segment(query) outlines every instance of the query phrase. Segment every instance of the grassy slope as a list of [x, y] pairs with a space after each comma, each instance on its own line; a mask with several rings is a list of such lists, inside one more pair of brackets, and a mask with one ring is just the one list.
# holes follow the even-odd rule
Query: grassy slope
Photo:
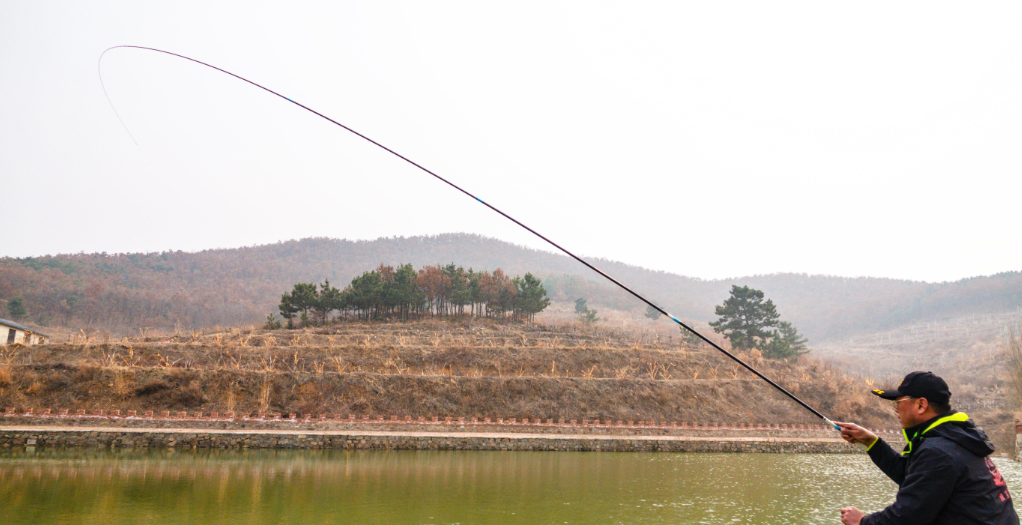
[[[701, 422], [820, 423], [815, 417], [709, 347], [686, 345], [651, 334], [637, 336], [619, 331], [588, 330], [576, 325], [525, 326], [468, 321], [338, 325], [299, 331], [251, 331], [174, 337], [165, 342], [155, 338], [11, 348], [0, 355], [0, 406], [58, 408], [215, 411], [492, 417], [647, 420]], [[888, 409], [869, 395], [864, 385], [810, 358], [787, 364], [746, 356], [768, 375], [829, 416], [885, 428], [897, 427]]]
[[863, 376], [876, 378], [878, 384], [897, 385], [907, 372], [915, 370], [931, 371], [947, 380], [952, 394], [952, 403], [955, 409], [966, 412], [983, 426], [1000, 450], [1013, 450], [1015, 436], [1013, 420], [1016, 416], [1020, 400], [1010, 386], [1005, 330], [1005, 325], [1016, 325], [1017, 321], [1001, 317], [982, 323], [970, 318], [945, 320], [940, 330], [934, 330], [935, 323], [930, 323], [930, 330], [925, 326], [909, 326], [896, 331], [880, 333], [843, 343], [832, 343], [819, 348], [818, 355], [843, 370], [858, 370]]

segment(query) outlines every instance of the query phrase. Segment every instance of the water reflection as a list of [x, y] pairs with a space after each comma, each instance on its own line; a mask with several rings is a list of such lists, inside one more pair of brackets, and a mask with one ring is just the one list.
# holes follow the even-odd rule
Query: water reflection
[[[514, 452], [362, 451], [47, 451], [0, 453], [0, 523], [92, 523], [106, 525], [142, 523], [219, 523], [224, 524], [317, 523], [618, 523], [641, 524], [680, 523], [770, 523], [774, 524], [837, 523], [837, 509], [849, 503], [873, 512], [891, 502], [896, 487], [873, 467], [865, 455], [666, 454]], [[997, 461], [1010, 486], [1022, 478], [1017, 462]]]

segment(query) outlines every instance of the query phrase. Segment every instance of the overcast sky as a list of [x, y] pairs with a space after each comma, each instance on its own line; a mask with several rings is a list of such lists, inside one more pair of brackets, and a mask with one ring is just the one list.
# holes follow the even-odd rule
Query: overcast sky
[[104, 48], [124, 44], [155, 47], [194, 57], [259, 82], [366, 134], [476, 194], [575, 252], [706, 279], [788, 272], [942, 281], [1022, 269], [1022, 3], [1014, 2], [376, 2], [46, 2], [6, 0], [0, 11], [0, 257], [80, 252], [144, 252], [245, 246], [313, 236], [356, 239], [467, 231], [543, 249], [542, 242], [469, 199], [347, 132], [245, 83], [187, 61], [151, 52], [121, 49], [107, 53], [101, 64], [107, 91], [138, 144], [133, 143], [103, 96], [96, 65]]

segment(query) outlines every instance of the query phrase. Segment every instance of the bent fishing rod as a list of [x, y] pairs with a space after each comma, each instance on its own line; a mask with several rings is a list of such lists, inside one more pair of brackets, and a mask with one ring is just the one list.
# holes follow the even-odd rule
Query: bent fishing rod
[[108, 48], [100, 55], [98, 63], [99, 77], [104, 94], [118, 119], [133, 142], [137, 143], [124, 123], [109, 97], [102, 79], [101, 65], [103, 56], [109, 51], [120, 48], [137, 49], [157, 52], [187, 60], [226, 74], [272, 94], [334, 124], [397, 157], [483, 205], [534, 235], [611, 282], [676, 323], [734, 361], [838, 430], [841, 428], [820, 412], [764, 375], [747, 363], [697, 331], [645, 297], [573, 253], [504, 212], [448, 180], [397, 152], [359, 132], [313, 109], [259, 84], [241, 76], [205, 62], [172, 52], [149, 47], [129, 45], [121, 45]]

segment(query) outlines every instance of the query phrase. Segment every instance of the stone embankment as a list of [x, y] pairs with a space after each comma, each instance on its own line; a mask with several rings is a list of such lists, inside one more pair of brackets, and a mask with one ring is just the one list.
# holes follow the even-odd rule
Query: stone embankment
[[515, 451], [602, 451], [625, 452], [755, 452], [778, 453], [853, 453], [860, 450], [838, 439], [798, 437], [780, 438], [755, 436], [743, 437], [560, 435], [527, 433], [341, 431], [234, 430], [230, 429], [178, 429], [41, 426], [1, 426], [0, 431], [0, 447], [61, 447], [138, 448], [170, 448], [356, 449], [468, 450]]
[[[346, 415], [251, 414], [186, 412], [146, 411], [140, 415], [133, 409], [123, 414], [118, 410], [95, 410], [89, 413], [81, 409], [72, 414], [66, 409], [57, 411], [28, 409], [20, 411], [8, 407], [0, 416], [0, 425], [91, 426], [145, 428], [274, 429], [297, 430], [378, 430], [399, 432], [414, 431], [529, 433], [614, 435], [747, 437], [752, 436], [777, 437], [834, 437], [834, 430], [826, 425], [722, 423], [701, 423], [653, 421], [573, 420], [460, 417], [410, 417], [350, 414]], [[878, 435], [901, 434], [897, 431], [873, 429]]]
[[[852, 453], [858, 449], [841, 441], [832, 429], [824, 425], [693, 424], [682, 422], [571, 420], [518, 420], [514, 418], [417, 418], [337, 416], [301, 417], [297, 415], [245, 416], [178, 412], [175, 416], [166, 411], [158, 415], [96, 411], [91, 414], [27, 410], [19, 413], [9, 408], [0, 418], [0, 447], [207, 448], [498, 450], [563, 451], [763, 452], [784, 453]], [[877, 431], [883, 436], [894, 431]]]

